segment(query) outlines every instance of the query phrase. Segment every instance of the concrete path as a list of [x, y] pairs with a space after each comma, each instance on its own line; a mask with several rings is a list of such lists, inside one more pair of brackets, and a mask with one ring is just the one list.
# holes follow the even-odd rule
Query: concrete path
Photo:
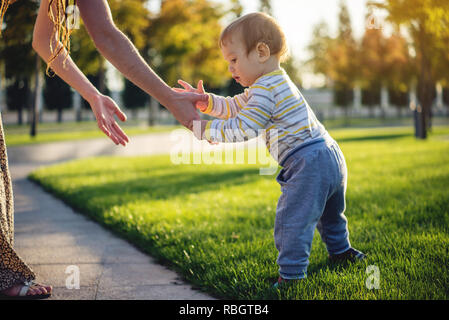
[[[153, 258], [141, 252], [131, 245], [84, 216], [75, 212], [61, 201], [48, 194], [26, 178], [29, 173], [41, 166], [75, 158], [97, 155], [116, 154], [114, 150], [124, 153], [127, 148], [116, 147], [106, 139], [100, 139], [89, 141], [66, 142], [26, 147], [12, 147], [8, 149], [10, 167], [13, 183], [15, 206], [15, 247], [20, 256], [28, 263], [37, 274], [37, 281], [54, 286], [53, 299], [165, 299], [170, 300], [213, 299], [208, 295], [194, 289], [182, 280], [176, 273], [156, 263]], [[171, 140], [168, 134], [158, 134], [131, 138], [133, 142], [125, 155], [168, 153], [176, 141]], [[66, 287], [76, 284], [76, 270], [79, 270], [79, 289]]]

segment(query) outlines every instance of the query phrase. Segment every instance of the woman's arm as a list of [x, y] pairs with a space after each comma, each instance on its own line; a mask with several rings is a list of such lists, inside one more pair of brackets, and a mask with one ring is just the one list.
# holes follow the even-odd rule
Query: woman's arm
[[161, 79], [157, 76], [140, 55], [138, 51], [128, 38], [116, 27], [113, 21], [109, 6], [106, 0], [78, 0], [78, 5], [80, 13], [88, 32], [100, 53], [116, 67], [123, 75], [148, 94], [155, 98], [171, 112], [179, 122], [191, 130], [193, 120], [198, 120], [199, 116], [195, 109], [194, 104], [197, 100], [206, 100], [208, 96], [191, 93], [178, 93], [173, 90]]
[[[69, 55], [66, 60], [66, 52], [64, 49], [59, 56], [52, 62], [51, 69], [62, 79], [78, 92], [90, 105], [96, 117], [99, 128], [115, 143], [124, 145], [130, 140], [116, 122], [114, 118], [115, 113], [121, 121], [125, 121], [126, 117], [112, 99], [101, 94], [89, 81], [72, 60]], [[35, 25], [33, 36], [33, 47], [38, 54], [47, 62], [48, 62], [52, 54], [50, 47], [50, 41], [52, 41], [53, 48], [57, 48], [63, 45], [55, 37], [51, 38], [53, 29], [53, 23], [49, 18], [47, 12], [49, 0], [42, 0]]]

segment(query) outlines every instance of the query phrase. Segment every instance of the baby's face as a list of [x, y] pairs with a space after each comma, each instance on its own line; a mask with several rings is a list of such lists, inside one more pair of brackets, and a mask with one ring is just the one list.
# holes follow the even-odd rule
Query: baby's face
[[231, 73], [233, 78], [240, 84], [245, 87], [251, 86], [255, 81], [258, 78], [263, 75], [263, 65], [260, 61], [257, 50], [252, 50], [248, 55], [245, 45], [238, 36], [232, 36], [232, 38], [227, 40], [222, 46], [221, 50], [224, 58], [229, 63], [229, 70]]

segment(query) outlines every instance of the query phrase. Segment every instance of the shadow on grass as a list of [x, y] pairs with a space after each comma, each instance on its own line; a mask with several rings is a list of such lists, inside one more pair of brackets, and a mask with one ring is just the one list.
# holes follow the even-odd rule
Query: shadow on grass
[[[143, 200], [164, 200], [185, 195], [198, 193], [216, 189], [223, 185], [230, 186], [250, 183], [265, 177], [259, 175], [259, 168], [247, 168], [237, 170], [218, 172], [217, 171], [190, 173], [185, 175], [181, 175], [177, 173], [164, 174], [159, 176], [149, 176], [142, 178], [130, 179], [90, 186], [82, 186], [67, 193], [59, 194], [68, 202], [78, 208], [87, 209], [86, 205], [91, 199], [100, 200], [100, 202], [108, 206], [94, 209], [95, 210], [103, 210], [118, 205], [122, 205], [126, 203]], [[50, 183], [46, 183], [45, 179], [41, 180], [30, 175], [30, 179], [36, 182], [51, 192], [59, 193]]]
[[386, 140], [397, 139], [411, 136], [411, 134], [407, 133], [396, 133], [398, 134], [378, 135], [363, 136], [351, 137], [345, 137], [337, 139], [337, 142], [348, 142], [367, 141]]

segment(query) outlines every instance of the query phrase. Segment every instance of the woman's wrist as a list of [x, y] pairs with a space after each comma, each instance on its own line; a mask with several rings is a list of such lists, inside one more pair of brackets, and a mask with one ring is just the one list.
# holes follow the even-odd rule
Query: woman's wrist
[[179, 93], [178, 93], [171, 88], [167, 87], [168, 89], [163, 92], [157, 100], [165, 107], [170, 111], [171, 111], [171, 107], [174, 105], [176, 105], [177, 99], [178, 101], [180, 97]]
[[103, 95], [95, 88], [93, 89], [95, 90], [90, 90], [92, 91], [84, 95], [80, 95], [89, 103], [92, 109], [92, 106], [96, 105], [96, 103], [100, 100]]

